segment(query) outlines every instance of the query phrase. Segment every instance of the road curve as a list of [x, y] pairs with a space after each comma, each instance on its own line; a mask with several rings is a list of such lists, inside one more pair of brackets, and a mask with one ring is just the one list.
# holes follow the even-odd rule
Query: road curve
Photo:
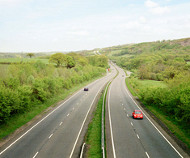
[[63, 103], [54, 109], [54, 110], [28, 129], [28, 130], [21, 133], [16, 137], [3, 146], [0, 150], [0, 158], [54, 158], [52, 157], [61, 158], [65, 157], [68, 158], [73, 158], [78, 157], [81, 145], [83, 138], [80, 133], [87, 128], [87, 123], [86, 125], [87, 118], [90, 113], [92, 106], [95, 101], [97, 96], [101, 91], [101, 90], [107, 82], [115, 76], [116, 72], [113, 68], [112, 73], [109, 73], [104, 77], [88, 85], [89, 91], [84, 93], [83, 88], [73, 95]]
[[[134, 101], [130, 94], [125, 85], [125, 74], [123, 70], [117, 67], [119, 71], [119, 75], [114, 79], [109, 88], [107, 102], [107, 114], [106, 116], [108, 121], [106, 122], [107, 130], [109, 130], [106, 135], [107, 143], [107, 154], [109, 158], [140, 158], [138, 157], [145, 158], [179, 158], [184, 156], [178, 151], [179, 147], [176, 144], [172, 145], [160, 131], [157, 124], [155, 126], [144, 110], [144, 120], [137, 120], [132, 118], [132, 114], [133, 110], [140, 108]], [[177, 150], [174, 146], [177, 146]]]

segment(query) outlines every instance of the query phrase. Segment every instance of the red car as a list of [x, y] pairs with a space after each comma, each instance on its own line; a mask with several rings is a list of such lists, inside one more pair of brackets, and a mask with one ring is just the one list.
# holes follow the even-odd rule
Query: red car
[[143, 119], [143, 114], [141, 110], [134, 110], [132, 114], [132, 116], [134, 119], [137, 118]]

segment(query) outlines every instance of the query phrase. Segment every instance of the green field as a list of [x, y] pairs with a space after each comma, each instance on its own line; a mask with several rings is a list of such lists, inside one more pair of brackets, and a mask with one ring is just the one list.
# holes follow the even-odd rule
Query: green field
[[44, 59], [34, 58], [0, 58], [0, 64], [3, 63], [9, 63], [7, 64], [11, 63], [15, 63], [26, 62], [34, 62], [39, 60], [43, 62], [44, 63], [48, 64], [48, 62], [49, 64], [48, 59]]
[[150, 88], [148, 87], [154, 88], [152, 87], [156, 88], [158, 87], [161, 88], [165, 88], [166, 86], [166, 84], [162, 81], [148, 80], [142, 80], [138, 79], [137, 81], [141, 87], [142, 86], [144, 88]]
[[190, 62], [187, 62], [188, 65], [190, 65]]

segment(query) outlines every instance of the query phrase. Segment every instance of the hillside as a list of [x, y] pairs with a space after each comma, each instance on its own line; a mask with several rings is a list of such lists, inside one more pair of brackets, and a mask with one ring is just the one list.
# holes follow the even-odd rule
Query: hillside
[[190, 148], [190, 38], [186, 38], [184, 39], [173, 40], [150, 42], [127, 45], [116, 46], [102, 49], [101, 50], [102, 53], [107, 55], [110, 59], [126, 70], [132, 71], [133, 72], [130, 78], [126, 80], [128, 86], [130, 86], [133, 91], [134, 95], [138, 96], [145, 106], [150, 110], [164, 122], [177, 137], [187, 144]]

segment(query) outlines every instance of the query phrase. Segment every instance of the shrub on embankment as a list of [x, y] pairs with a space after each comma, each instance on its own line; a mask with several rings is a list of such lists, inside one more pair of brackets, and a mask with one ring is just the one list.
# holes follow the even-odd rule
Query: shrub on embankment
[[105, 68], [97, 67], [88, 64], [82, 66], [78, 64], [71, 69], [64, 67], [57, 67], [57, 68], [53, 65], [47, 65], [39, 61], [38, 62], [19, 64], [13, 64], [9, 66], [7, 70], [8, 72], [5, 78], [0, 78], [0, 124], [5, 122], [13, 115], [22, 113], [28, 111], [32, 110], [33, 106], [38, 106], [54, 96], [64, 92], [64, 90], [70, 89], [78, 84], [82, 83], [89, 80], [102, 75], [105, 73]]
[[[130, 83], [134, 88], [139, 95], [142, 102], [147, 106], [154, 107], [159, 110], [179, 125], [187, 132], [185, 133], [190, 133], [190, 79], [189, 81], [190, 77], [189, 75], [187, 76], [179, 76], [167, 81], [167, 83], [165, 82], [166, 86], [162, 86], [162, 87], [159, 85], [154, 87], [150, 85], [150, 86], [146, 85], [146, 87], [141, 85], [139, 80], [132, 77], [130, 80]], [[156, 81], [154, 82], [158, 82], [160, 81]]]

